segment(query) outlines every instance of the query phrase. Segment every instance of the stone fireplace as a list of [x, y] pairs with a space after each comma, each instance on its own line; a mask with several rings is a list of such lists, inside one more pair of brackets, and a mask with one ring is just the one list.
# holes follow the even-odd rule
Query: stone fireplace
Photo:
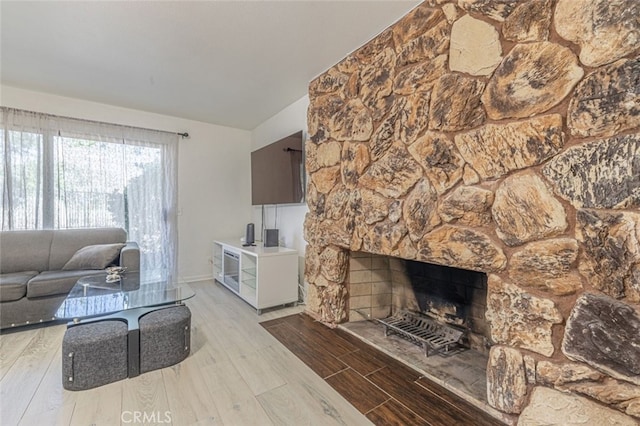
[[[490, 351], [486, 371], [486, 398], [495, 409], [535, 424], [547, 421], [568, 422], [579, 413], [592, 420], [613, 418], [621, 424], [635, 424], [640, 416], [640, 72], [640, 4], [633, 0], [526, 0], [429, 0], [310, 83], [306, 164], [309, 175], [305, 237], [307, 241], [305, 276], [308, 286], [307, 313], [330, 326], [392, 310], [399, 296], [384, 280], [355, 283], [349, 275], [360, 258], [386, 256], [484, 273], [487, 277], [484, 319]], [[380, 264], [388, 263], [391, 270], [395, 260], [375, 260]]]

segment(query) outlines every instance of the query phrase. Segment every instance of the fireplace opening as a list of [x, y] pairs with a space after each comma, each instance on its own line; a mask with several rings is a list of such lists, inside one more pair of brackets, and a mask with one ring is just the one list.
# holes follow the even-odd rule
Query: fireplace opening
[[405, 270], [420, 312], [436, 319], [444, 323], [461, 327], [466, 330], [464, 344], [473, 349], [488, 353], [490, 346], [485, 318], [487, 290], [487, 275], [480, 272], [408, 260], [404, 260]]
[[[361, 252], [351, 252], [347, 280], [349, 295], [349, 322], [342, 324], [341, 327], [403, 362], [415, 368], [426, 376], [449, 389], [482, 409], [490, 409], [486, 402], [486, 366], [491, 343], [488, 324], [485, 319], [487, 290], [487, 275], [480, 272]], [[421, 342], [393, 333], [388, 333], [382, 320], [402, 315], [403, 311], [434, 319], [439, 323], [464, 331], [461, 344], [465, 351], [457, 351], [451, 356], [427, 356], [425, 348]]]
[[485, 318], [487, 289], [487, 275], [481, 272], [360, 252], [351, 252], [348, 282], [349, 289], [350, 321], [373, 320], [396, 316], [403, 311], [415, 312], [433, 318], [437, 321], [457, 327], [465, 330], [462, 345], [480, 352], [488, 354], [491, 344]]

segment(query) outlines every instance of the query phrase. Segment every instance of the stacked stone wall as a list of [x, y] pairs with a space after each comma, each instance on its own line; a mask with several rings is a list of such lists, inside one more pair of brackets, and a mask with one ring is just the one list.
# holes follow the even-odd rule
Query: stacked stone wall
[[[493, 344], [487, 373], [489, 402], [499, 410], [529, 418], [536, 415], [526, 406], [533, 400], [537, 410], [566, 396], [566, 405], [593, 404], [620, 411], [633, 424], [640, 416], [640, 45], [640, 2], [631, 0], [429, 0], [310, 83], [306, 156], [309, 210], [305, 224], [308, 313], [331, 326], [347, 320], [349, 305], [345, 283], [350, 251], [360, 251], [488, 272], [487, 312]], [[554, 392], [536, 391], [541, 387], [554, 388]]]

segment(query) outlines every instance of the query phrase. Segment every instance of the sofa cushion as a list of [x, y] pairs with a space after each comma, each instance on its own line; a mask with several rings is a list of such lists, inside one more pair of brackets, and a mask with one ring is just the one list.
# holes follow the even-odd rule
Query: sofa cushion
[[125, 243], [127, 238], [126, 232], [120, 228], [87, 228], [85, 229], [76, 229], [58, 230], [54, 231], [51, 247], [49, 261], [49, 267], [45, 270], [52, 271], [61, 270], [65, 264], [69, 261], [76, 251], [86, 246], [100, 244]]
[[80, 277], [104, 274], [104, 270], [77, 270], [75, 271], [46, 271], [41, 273], [30, 280], [27, 285], [27, 297], [32, 298], [55, 295], [64, 294], [68, 293]]
[[0, 274], [0, 302], [5, 302], [18, 300], [25, 296], [27, 292], [27, 284], [30, 279], [38, 274], [38, 271], [27, 271], [25, 272], [21, 272], [5, 274]]
[[118, 257], [121, 250], [126, 244], [120, 243], [116, 243], [114, 244], [102, 244], [85, 246], [77, 251], [63, 267], [62, 270], [68, 271], [71, 270], [91, 270], [104, 269], [114, 261]]
[[2, 231], [0, 235], [0, 274], [28, 271], [42, 271], [49, 270], [49, 258], [51, 245], [54, 231], [50, 230], [34, 230], [30, 231]]

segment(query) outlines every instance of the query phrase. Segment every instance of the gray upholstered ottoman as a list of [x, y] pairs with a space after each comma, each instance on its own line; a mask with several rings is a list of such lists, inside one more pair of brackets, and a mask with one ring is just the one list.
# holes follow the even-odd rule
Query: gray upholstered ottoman
[[63, 387], [68, 390], [83, 390], [96, 387], [127, 378], [128, 370], [127, 358], [128, 354], [127, 336], [128, 332], [127, 324], [122, 321], [101, 321], [69, 327], [66, 331], [62, 343], [62, 373]]
[[190, 349], [190, 331], [191, 313], [187, 306], [179, 305], [150, 312], [139, 318], [140, 342], [140, 373], [163, 368], [179, 363], [189, 355]]

